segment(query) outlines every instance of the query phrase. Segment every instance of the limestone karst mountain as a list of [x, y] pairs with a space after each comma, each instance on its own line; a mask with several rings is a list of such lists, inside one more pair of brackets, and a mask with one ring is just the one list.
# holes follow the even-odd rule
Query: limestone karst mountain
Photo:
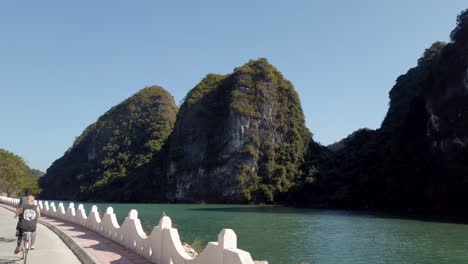
[[291, 83], [264, 58], [246, 63], [228, 75], [209, 74], [188, 93], [176, 117], [177, 109], [171, 96], [160, 87], [146, 88], [110, 110], [87, 128], [63, 157], [54, 162], [40, 182], [44, 189], [43, 197], [57, 199], [69, 199], [119, 201], [176, 201], [199, 202], [268, 202], [279, 201], [299, 180], [306, 150], [312, 135], [305, 126], [304, 117], [298, 96]]
[[127, 188], [140, 173], [154, 158], [159, 152], [172, 130], [178, 109], [171, 95], [161, 87], [156, 86], [145, 88], [121, 103], [113, 107], [99, 118], [96, 122], [88, 126], [61, 158], [55, 161], [40, 180], [39, 184], [43, 189], [42, 197], [56, 199], [89, 200], [87, 199], [115, 201], [128, 199], [135, 192]]
[[305, 126], [304, 117], [299, 98], [292, 85], [282, 74], [265, 59], [259, 59], [248, 63], [234, 70], [233, 74], [225, 75], [209, 74], [189, 92], [180, 108], [174, 131], [168, 142], [168, 157], [165, 162], [166, 166], [167, 183], [170, 189], [167, 199], [174, 201], [205, 202], [272, 202], [296, 184], [307, 146], [312, 136]]
[[[418, 61], [418, 65], [398, 78], [395, 85], [390, 92], [390, 107], [381, 127], [375, 131], [359, 131], [333, 154], [330, 160], [320, 164], [321, 170], [315, 183], [307, 186], [296, 201], [335, 207], [429, 211], [433, 212], [468, 213], [465, 202], [468, 198], [468, 36], [468, 9], [459, 15], [456, 28], [451, 34], [452, 42], [446, 43], [437, 42], [427, 49]], [[312, 193], [308, 197], [305, 193]]]

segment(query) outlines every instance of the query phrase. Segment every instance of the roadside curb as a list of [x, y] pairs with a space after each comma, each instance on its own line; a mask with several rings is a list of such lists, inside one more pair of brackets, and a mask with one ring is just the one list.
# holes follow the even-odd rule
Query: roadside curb
[[[86, 249], [81, 248], [77, 242], [65, 234], [65, 233], [55, 226], [43, 220], [39, 219], [38, 218], [38, 222], [46, 227], [55, 233], [76, 256], [80, 261], [81, 263], [86, 264], [102, 264], [92, 253], [88, 253]], [[8, 206], [3, 204], [0, 204], [1, 207], [14, 213], [15, 213], [15, 210]]]

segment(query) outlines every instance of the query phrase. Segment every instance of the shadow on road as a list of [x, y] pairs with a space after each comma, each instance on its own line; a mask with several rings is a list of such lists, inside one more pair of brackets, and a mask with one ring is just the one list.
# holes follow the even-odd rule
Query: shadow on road
[[21, 257], [17, 256], [1, 256], [0, 259], [0, 264], [11, 264], [16, 263], [21, 260]]
[[0, 237], [0, 243], [10, 243], [16, 241], [16, 239], [12, 238], [10, 238]]

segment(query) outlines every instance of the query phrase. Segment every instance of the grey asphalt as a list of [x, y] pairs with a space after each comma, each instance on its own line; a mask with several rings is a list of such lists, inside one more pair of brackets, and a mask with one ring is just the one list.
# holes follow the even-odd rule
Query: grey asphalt
[[[39, 224], [37, 226], [37, 236], [35, 244], [35, 250], [31, 250], [28, 256], [28, 264], [51, 264], [58, 263], [77, 264], [81, 262], [78, 259], [56, 234], [43, 225]], [[20, 254], [16, 255], [13, 253], [16, 246], [16, 242], [15, 231], [17, 220], [13, 218], [14, 214], [6, 209], [0, 207], [0, 264], [13, 263], [24, 263], [21, 259]]]

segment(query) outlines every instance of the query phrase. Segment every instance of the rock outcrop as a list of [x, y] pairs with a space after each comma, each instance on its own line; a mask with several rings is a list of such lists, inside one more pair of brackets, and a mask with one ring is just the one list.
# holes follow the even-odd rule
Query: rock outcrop
[[272, 202], [295, 185], [297, 177], [301, 174], [299, 167], [303, 161], [307, 146], [312, 136], [305, 126], [304, 117], [298, 96], [290, 82], [285, 79], [278, 70], [268, 63], [266, 59], [260, 59], [248, 63], [234, 70], [233, 74], [225, 75], [209, 74], [189, 92], [180, 108], [174, 131], [169, 140], [166, 167], [167, 182], [171, 189], [168, 193], [168, 199], [174, 201], [203, 202]]

